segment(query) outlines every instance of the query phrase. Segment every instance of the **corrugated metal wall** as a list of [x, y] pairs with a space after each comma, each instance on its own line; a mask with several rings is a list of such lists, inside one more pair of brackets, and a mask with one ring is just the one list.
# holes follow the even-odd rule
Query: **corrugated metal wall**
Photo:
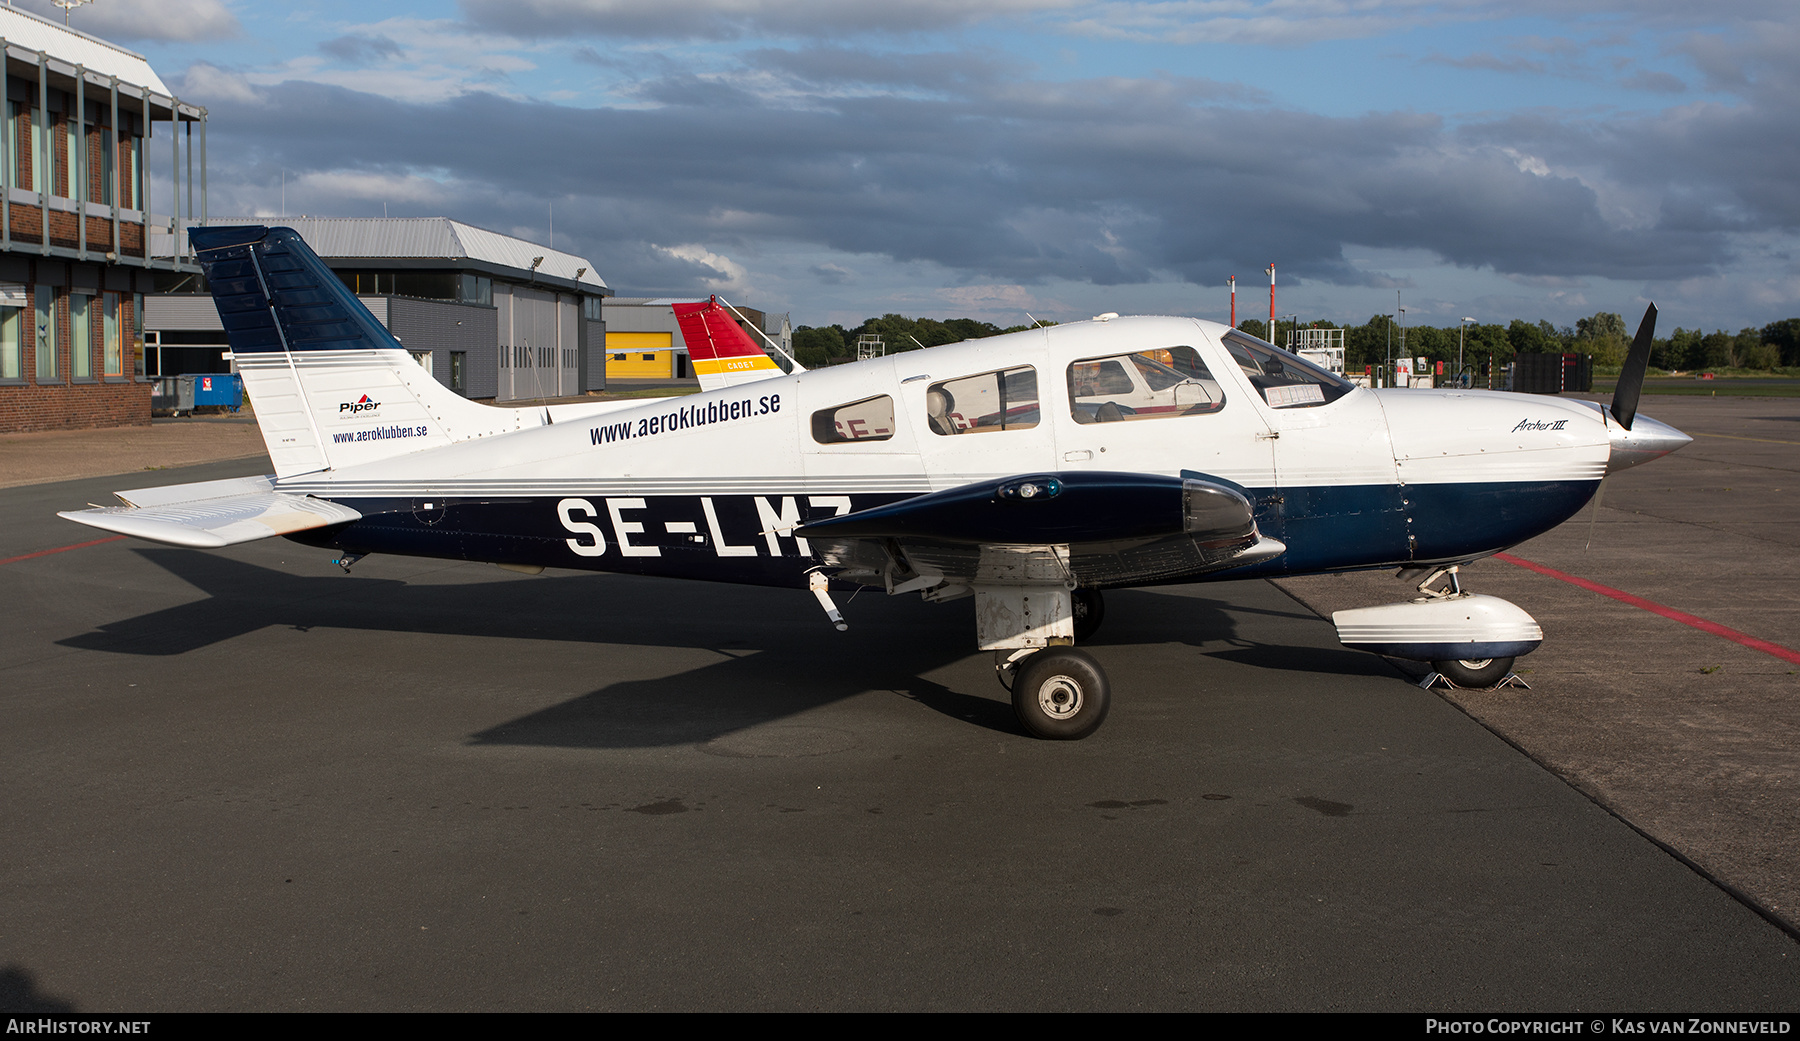
[[498, 310], [499, 363], [497, 400], [513, 400], [573, 396], [582, 393], [581, 360], [583, 331], [580, 305], [577, 297], [523, 287], [494, 285], [494, 300]]
[[410, 351], [432, 351], [432, 371], [435, 378], [446, 386], [452, 386], [450, 353], [466, 352], [466, 396], [473, 398], [491, 398], [497, 396], [498, 384], [498, 311], [492, 307], [451, 302], [395, 297], [389, 303], [389, 328]]

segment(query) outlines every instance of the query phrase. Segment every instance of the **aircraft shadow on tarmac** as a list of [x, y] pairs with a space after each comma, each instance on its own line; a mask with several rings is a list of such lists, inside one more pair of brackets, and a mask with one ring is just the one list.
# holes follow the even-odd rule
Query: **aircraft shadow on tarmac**
[[[852, 625], [848, 633], [833, 632], [805, 592], [603, 574], [567, 574], [470, 582], [411, 582], [360, 575], [301, 576], [216, 554], [174, 549], [139, 549], [136, 554], [207, 594], [204, 599], [101, 625], [93, 631], [57, 641], [61, 646], [112, 653], [172, 657], [246, 636], [264, 628], [371, 630], [435, 635], [712, 650], [718, 660], [670, 677], [619, 681], [472, 735], [475, 744], [613, 748], [652, 747], [702, 742], [871, 691], [892, 691], [948, 716], [1000, 732], [1021, 733], [1002, 688], [987, 679], [973, 692], [946, 687], [926, 675], [984, 652], [970, 650], [970, 603], [935, 606], [869, 593], [841, 603]], [[1262, 643], [1240, 637], [1238, 619], [1249, 614], [1317, 624], [1311, 613], [1242, 606], [1181, 592], [1140, 589], [1109, 592], [1107, 625], [1088, 646], [1097, 648], [1186, 644], [1205, 657], [1255, 668], [1337, 675], [1395, 675], [1380, 658], [1342, 648]]]

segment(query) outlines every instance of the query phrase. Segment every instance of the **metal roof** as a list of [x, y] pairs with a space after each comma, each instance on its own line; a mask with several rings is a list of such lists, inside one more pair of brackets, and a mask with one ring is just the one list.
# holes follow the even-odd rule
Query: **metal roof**
[[289, 227], [297, 231], [313, 250], [328, 260], [365, 259], [436, 259], [476, 261], [512, 270], [522, 281], [533, 275], [533, 259], [544, 258], [535, 269], [536, 275], [574, 282], [601, 292], [609, 288], [588, 259], [512, 236], [497, 233], [444, 217], [414, 218], [274, 218], [266, 217], [210, 217], [208, 225], [252, 224]]
[[0, 7], [0, 39], [37, 51], [104, 76], [115, 76], [131, 86], [147, 87], [157, 94], [167, 96], [171, 93], [144, 56], [109, 42], [11, 6]]

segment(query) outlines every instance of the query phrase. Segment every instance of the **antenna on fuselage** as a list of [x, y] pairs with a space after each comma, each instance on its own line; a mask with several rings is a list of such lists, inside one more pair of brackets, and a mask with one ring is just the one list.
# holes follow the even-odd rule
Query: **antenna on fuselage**
[[752, 329], [767, 342], [774, 351], [790, 363], [793, 372], [804, 372], [808, 370], [798, 362], [796, 358], [785, 350], [755, 323], [751, 323], [736, 307], [732, 305], [721, 296], [714, 294], [717, 299], [738, 318], [740, 322]]

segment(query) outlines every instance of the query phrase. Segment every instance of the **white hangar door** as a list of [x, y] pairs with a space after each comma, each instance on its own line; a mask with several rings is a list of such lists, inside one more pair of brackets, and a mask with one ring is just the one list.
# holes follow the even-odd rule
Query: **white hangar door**
[[496, 290], [495, 302], [499, 309], [501, 363], [499, 397], [504, 400], [551, 398], [581, 394], [579, 379], [579, 303], [575, 299], [550, 292], [514, 287], [504, 297]]

